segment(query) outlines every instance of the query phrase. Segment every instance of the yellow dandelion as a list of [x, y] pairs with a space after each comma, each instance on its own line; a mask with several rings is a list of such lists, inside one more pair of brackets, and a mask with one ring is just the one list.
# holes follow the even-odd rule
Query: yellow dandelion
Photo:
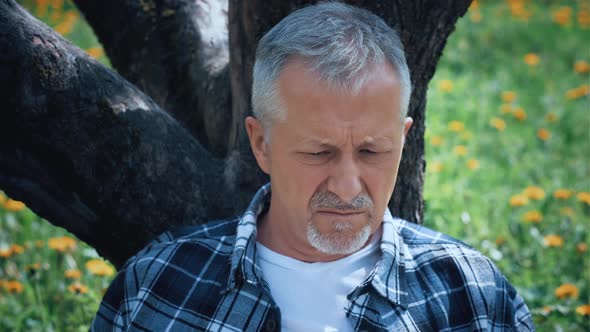
[[452, 91], [453, 89], [453, 84], [451, 80], [446, 79], [438, 82], [438, 89], [443, 92], [448, 93]]
[[0, 258], [8, 258], [12, 256], [13, 252], [11, 247], [6, 247], [8, 248], [0, 248]]
[[546, 141], [550, 138], [551, 134], [550, 131], [544, 128], [542, 128], [537, 131], [537, 137], [542, 140], [545, 141]]
[[577, 314], [581, 315], [590, 316], [590, 304], [584, 304], [586, 305], [581, 305], [576, 308], [575, 310]]
[[559, 199], [567, 199], [571, 197], [573, 193], [571, 190], [565, 189], [557, 189], [553, 194], [554, 198]]
[[500, 246], [507, 242], [506, 238], [503, 236], [498, 236], [495, 240], [495, 244], [498, 246]]
[[542, 221], [543, 217], [543, 216], [539, 211], [535, 210], [531, 211], [529, 211], [524, 214], [522, 218], [523, 221], [529, 223], [539, 223]]
[[565, 6], [561, 7], [552, 13], [553, 21], [559, 24], [560, 25], [566, 25], [570, 23], [572, 12], [572, 8], [568, 6]]
[[529, 53], [524, 56], [524, 61], [527, 65], [531, 66], [535, 66], [539, 64], [540, 62], [540, 58], [538, 54], [534, 53]]
[[585, 29], [590, 27], [590, 12], [585, 10], [581, 10], [583, 11], [579, 11], [577, 16], [579, 25], [583, 28]]
[[467, 161], [467, 166], [469, 170], [474, 170], [478, 168], [479, 168], [479, 161], [474, 159], [471, 159]]
[[477, 23], [481, 21], [482, 19], [482, 15], [480, 11], [474, 11], [470, 13], [469, 17], [472, 22]]
[[580, 98], [590, 94], [590, 85], [586, 84], [585, 84], [575, 88], [571, 89], [566, 92], [566, 98], [571, 100]]
[[585, 243], [578, 243], [576, 246], [576, 251], [579, 253], [583, 253], [587, 251], [588, 249], [588, 245]]
[[439, 136], [433, 136], [430, 141], [430, 144], [433, 146], [440, 146], [443, 142], [443, 138]]
[[512, 91], [503, 91], [501, 95], [502, 100], [507, 103], [511, 103], [513, 101], [517, 98], [517, 96], [516, 92]]
[[457, 155], [462, 156], [466, 155], [468, 150], [464, 145], [458, 145], [453, 148], [453, 153]]
[[577, 299], [579, 295], [579, 289], [573, 284], [569, 283], [565, 283], [558, 287], [555, 291], [555, 296], [559, 298], [559, 299], [563, 299], [567, 297], [569, 297], [573, 299]]
[[440, 162], [434, 162], [430, 164], [429, 167], [428, 167], [431, 172], [437, 173], [443, 170], [443, 164]]
[[589, 73], [590, 71], [590, 65], [588, 62], [581, 60], [574, 62], [574, 71], [577, 73], [582, 73], [580, 74]]
[[21, 293], [24, 291], [24, 287], [23, 284], [18, 281], [5, 281], [3, 286], [6, 291], [10, 293]]
[[449, 122], [448, 127], [448, 129], [455, 132], [459, 132], [463, 131], [465, 127], [463, 122], [454, 120], [454, 121]]
[[13, 212], [18, 212], [24, 209], [25, 208], [25, 204], [23, 202], [14, 200], [13, 199], [9, 199], [4, 202], [3, 204], [5, 209], [6, 209]]
[[577, 200], [588, 205], [590, 205], [590, 192], [581, 192], [577, 194]]
[[97, 59], [103, 56], [104, 54], [103, 48], [101, 47], [94, 47], [87, 49], [85, 52], [94, 58]]
[[512, 196], [509, 201], [509, 203], [510, 205], [515, 207], [520, 206], [524, 206], [528, 204], [530, 202], [529, 201], [528, 197], [522, 194], [518, 194], [513, 196]]
[[503, 131], [506, 127], [506, 123], [502, 119], [495, 117], [490, 120], [490, 125], [497, 129], [499, 131]]
[[501, 113], [504, 114], [512, 113], [513, 109], [512, 105], [508, 104], [502, 104], [500, 107]]
[[87, 261], [85, 265], [88, 271], [93, 274], [95, 275], [102, 276], [110, 276], [114, 274], [114, 268], [101, 259], [93, 259], [88, 261]]
[[554, 112], [550, 112], [546, 114], [545, 118], [547, 122], [552, 123], [557, 121], [557, 116]]
[[549, 306], [545, 306], [541, 309], [545, 315], [549, 314], [553, 311], [553, 307]]
[[62, 253], [68, 251], [72, 251], [76, 249], [77, 245], [75, 239], [72, 238], [67, 236], [61, 236], [63, 237], [58, 237], [50, 238], [48, 241], [48, 247]]
[[545, 246], [550, 247], [562, 247], [563, 245], [563, 238], [558, 235], [552, 234], [550, 234], [543, 237], [544, 243]]
[[88, 292], [88, 287], [78, 282], [75, 282], [68, 286], [68, 291], [75, 294], [84, 294]]
[[25, 250], [26, 249], [22, 246], [17, 244], [13, 244], [11, 247], [12, 252], [15, 254], [20, 254], [24, 252]]
[[560, 211], [561, 214], [569, 217], [572, 218], [575, 216], [574, 210], [570, 207], [563, 207]]
[[526, 118], [526, 114], [525, 110], [521, 107], [519, 107], [515, 109], [514, 108], [513, 115], [516, 119], [520, 121], [524, 121]]
[[532, 199], [539, 200], [544, 198], [545, 196], [545, 192], [541, 187], [537, 186], [529, 186], [523, 190], [523, 194], [529, 198]]
[[479, 1], [477, 0], [473, 0], [468, 9], [469, 10], [477, 10], [479, 7]]
[[69, 269], [64, 272], [64, 276], [69, 279], [79, 279], [81, 276], [81, 271], [77, 269]]

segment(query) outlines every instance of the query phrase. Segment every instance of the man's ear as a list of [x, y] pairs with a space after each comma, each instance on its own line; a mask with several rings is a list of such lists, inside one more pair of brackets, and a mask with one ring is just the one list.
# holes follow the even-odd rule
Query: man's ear
[[404, 144], [407, 136], [407, 134], [413, 123], [413, 119], [411, 117], [407, 117], [405, 120], [404, 127], [404, 133], [403, 140]]
[[253, 117], [249, 116], [245, 119], [245, 124], [251, 147], [253, 153], [256, 159], [259, 166], [265, 174], [270, 174], [270, 167], [269, 148], [265, 142], [264, 133], [264, 129], [261, 122], [257, 119]]

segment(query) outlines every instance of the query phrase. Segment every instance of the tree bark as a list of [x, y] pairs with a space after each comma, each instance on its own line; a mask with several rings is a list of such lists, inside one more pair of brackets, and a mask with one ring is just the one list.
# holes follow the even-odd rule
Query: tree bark
[[[148, 241], [162, 231], [179, 225], [198, 224], [213, 219], [230, 217], [242, 211], [259, 185], [268, 180], [257, 167], [250, 152], [243, 124], [244, 117], [250, 114], [251, 72], [256, 44], [260, 37], [288, 13], [313, 1], [294, 0], [290, 1], [230, 0], [227, 15], [224, 0], [132, 1], [76, 1], [79, 7], [95, 30], [113, 65], [124, 78], [101, 65], [27, 13], [12, 0], [0, 0], [0, 97], [4, 101], [0, 113], [0, 187], [10, 196], [24, 201], [31, 209], [57, 226], [64, 227], [89, 244], [118, 267]], [[422, 187], [424, 174], [423, 143], [426, 87], [433, 74], [446, 40], [458, 18], [465, 13], [470, 1], [357, 1], [346, 2], [373, 10], [399, 31], [404, 43], [414, 86], [409, 112], [415, 121], [406, 144], [395, 193], [390, 205], [394, 214], [415, 222], [422, 222]], [[229, 41], [223, 23], [227, 18]]]

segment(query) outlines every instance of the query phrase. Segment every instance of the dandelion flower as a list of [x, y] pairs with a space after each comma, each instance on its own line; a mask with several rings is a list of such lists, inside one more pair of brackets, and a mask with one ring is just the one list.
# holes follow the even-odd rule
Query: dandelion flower
[[79, 279], [81, 276], [81, 271], [77, 269], [69, 269], [64, 272], [64, 276], [69, 279]]
[[515, 109], [514, 108], [513, 115], [516, 119], [520, 121], [524, 121], [526, 118], [526, 114], [525, 110], [521, 107], [519, 107]]
[[588, 205], [590, 205], [590, 192], [581, 192], [577, 194], [577, 197], [578, 201], [582, 202]]
[[24, 252], [25, 250], [26, 249], [22, 246], [17, 244], [13, 244], [11, 247], [12, 252], [15, 254], [20, 254]]
[[482, 17], [482, 15], [480, 11], [474, 11], [472, 12], [471, 12], [469, 17], [472, 22], [477, 23], [481, 21]]
[[566, 98], [571, 100], [580, 98], [590, 94], [590, 85], [586, 84], [584, 84], [576, 88], [571, 89], [566, 92]]
[[571, 197], [573, 193], [571, 190], [565, 189], [557, 189], [553, 194], [554, 198], [559, 199], [567, 199]]
[[458, 145], [453, 148], [453, 153], [460, 156], [463, 156], [467, 154], [467, 147], [466, 147], [463, 145]]
[[443, 164], [440, 162], [434, 162], [429, 165], [429, 170], [432, 172], [437, 173], [443, 170]]
[[583, 253], [587, 251], [588, 249], [588, 245], [585, 243], [578, 243], [576, 246], [576, 251], [579, 253]]
[[504, 102], [509, 103], [513, 101], [517, 98], [517, 96], [516, 92], [512, 91], [504, 91], [503, 93], [502, 91], [501, 97]]
[[580, 74], [589, 73], [590, 71], [590, 65], [588, 62], [581, 60], [574, 62], [574, 71], [577, 73], [582, 73]]
[[479, 161], [474, 159], [471, 159], [467, 161], [467, 165], [468, 169], [473, 170], [479, 168]]
[[550, 131], [544, 128], [542, 128], [537, 131], [537, 137], [542, 140], [545, 141], [546, 141], [550, 138], [551, 134]]
[[577, 314], [581, 315], [590, 316], [590, 304], [586, 304], [584, 305], [578, 306], [575, 310]]
[[541, 309], [545, 315], [549, 314], [553, 311], [553, 307], [549, 306], [545, 306]]
[[543, 241], [544, 239], [544, 245], [548, 247], [562, 247], [563, 245], [563, 238], [558, 235], [553, 234], [549, 234], [549, 235], [544, 236]]
[[546, 121], [550, 123], [556, 122], [557, 120], [557, 115], [555, 113], [551, 112], [549, 112], [545, 117]]
[[88, 287], [78, 282], [75, 282], [68, 286], [68, 291], [75, 294], [84, 294], [88, 292]]
[[500, 246], [507, 242], [506, 238], [503, 236], [498, 236], [495, 240], [495, 244], [498, 246]]
[[527, 65], [531, 66], [535, 66], [539, 64], [540, 62], [540, 58], [538, 54], [534, 53], [529, 53], [524, 56], [524, 61]]
[[449, 130], [456, 132], [460, 132], [464, 130], [464, 123], [459, 121], [455, 121], [457, 120], [449, 122], [448, 127]]
[[545, 196], [545, 192], [541, 187], [535, 186], [530, 186], [526, 188], [525, 188], [523, 192], [523, 194], [527, 196], [528, 198], [538, 200], [543, 199]]
[[524, 214], [522, 220], [529, 223], [539, 223], [541, 222], [543, 218], [542, 214], [538, 211], [536, 210], [532, 210], [534, 211], [529, 211]]
[[430, 141], [431, 145], [434, 146], [440, 146], [443, 142], [443, 138], [439, 136], [433, 136]]
[[453, 84], [451, 80], [446, 79], [438, 82], [438, 89], [443, 92], [448, 93], [452, 91], [453, 89]]
[[12, 256], [13, 252], [11, 247], [7, 247], [9, 248], [0, 248], [0, 258], [8, 258]]
[[555, 291], [555, 296], [559, 298], [559, 299], [563, 299], [567, 297], [569, 297], [573, 299], [577, 299], [579, 295], [579, 289], [573, 284], [569, 283], [565, 283], [558, 287]]
[[529, 201], [528, 197], [522, 194], [518, 194], [513, 196], [512, 196], [509, 201], [509, 203], [510, 205], [515, 207], [520, 206], [524, 206], [528, 204], [530, 202]]
[[572, 12], [572, 8], [568, 6], [565, 6], [561, 7], [552, 13], [553, 21], [563, 26], [569, 24], [571, 19]]
[[103, 56], [104, 54], [103, 48], [101, 47], [91, 47], [93, 48], [86, 49], [86, 53], [93, 57], [93, 58], [97, 59]]
[[87, 261], [85, 265], [89, 272], [95, 275], [100, 276], [110, 276], [114, 274], [114, 268], [102, 260], [100, 259], [93, 259], [88, 261]]
[[3, 203], [5, 209], [6, 209], [13, 212], [18, 212], [24, 209], [25, 208], [25, 204], [23, 202], [10, 199], [7, 200], [7, 201]]
[[63, 237], [58, 237], [50, 238], [48, 241], [48, 247], [62, 253], [68, 251], [72, 251], [76, 249], [77, 245], [76, 246], [76, 242], [73, 238], [66, 236], [61, 236]]
[[498, 118], [495, 117], [490, 120], [490, 125], [497, 129], [498, 131], [502, 131], [505, 129], [506, 125], [506, 124], [502, 119]]
[[500, 107], [501, 113], [504, 114], [512, 113], [513, 109], [512, 105], [508, 104], [502, 104]]
[[578, 17], [578, 22], [581, 27], [585, 29], [590, 27], [590, 12], [583, 10], [579, 12], [578, 11], [577, 19]]
[[571, 217], [569, 218], [574, 217], [575, 214], [572, 208], [570, 207], [563, 207], [560, 211], [562, 215], [568, 216]]
[[10, 293], [20, 293], [24, 291], [24, 286], [18, 281], [5, 281], [3, 286], [6, 291]]

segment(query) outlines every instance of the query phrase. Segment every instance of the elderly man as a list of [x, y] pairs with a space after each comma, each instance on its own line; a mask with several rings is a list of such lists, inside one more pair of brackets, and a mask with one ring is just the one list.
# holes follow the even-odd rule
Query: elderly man
[[245, 123], [254, 155], [261, 169], [270, 176], [270, 184], [261, 188], [243, 215], [235, 220], [215, 222], [164, 234], [130, 260], [114, 280], [104, 299], [93, 323], [93, 330], [214, 331], [440, 331], [533, 330], [530, 314], [524, 302], [489, 259], [461, 242], [423, 227], [393, 218], [387, 208], [395, 183], [405, 137], [413, 121], [406, 115], [412, 86], [400, 39], [380, 18], [364, 10], [338, 3], [323, 3], [296, 11], [284, 19], [261, 39], [256, 54], [252, 103], [255, 117], [248, 117]]

